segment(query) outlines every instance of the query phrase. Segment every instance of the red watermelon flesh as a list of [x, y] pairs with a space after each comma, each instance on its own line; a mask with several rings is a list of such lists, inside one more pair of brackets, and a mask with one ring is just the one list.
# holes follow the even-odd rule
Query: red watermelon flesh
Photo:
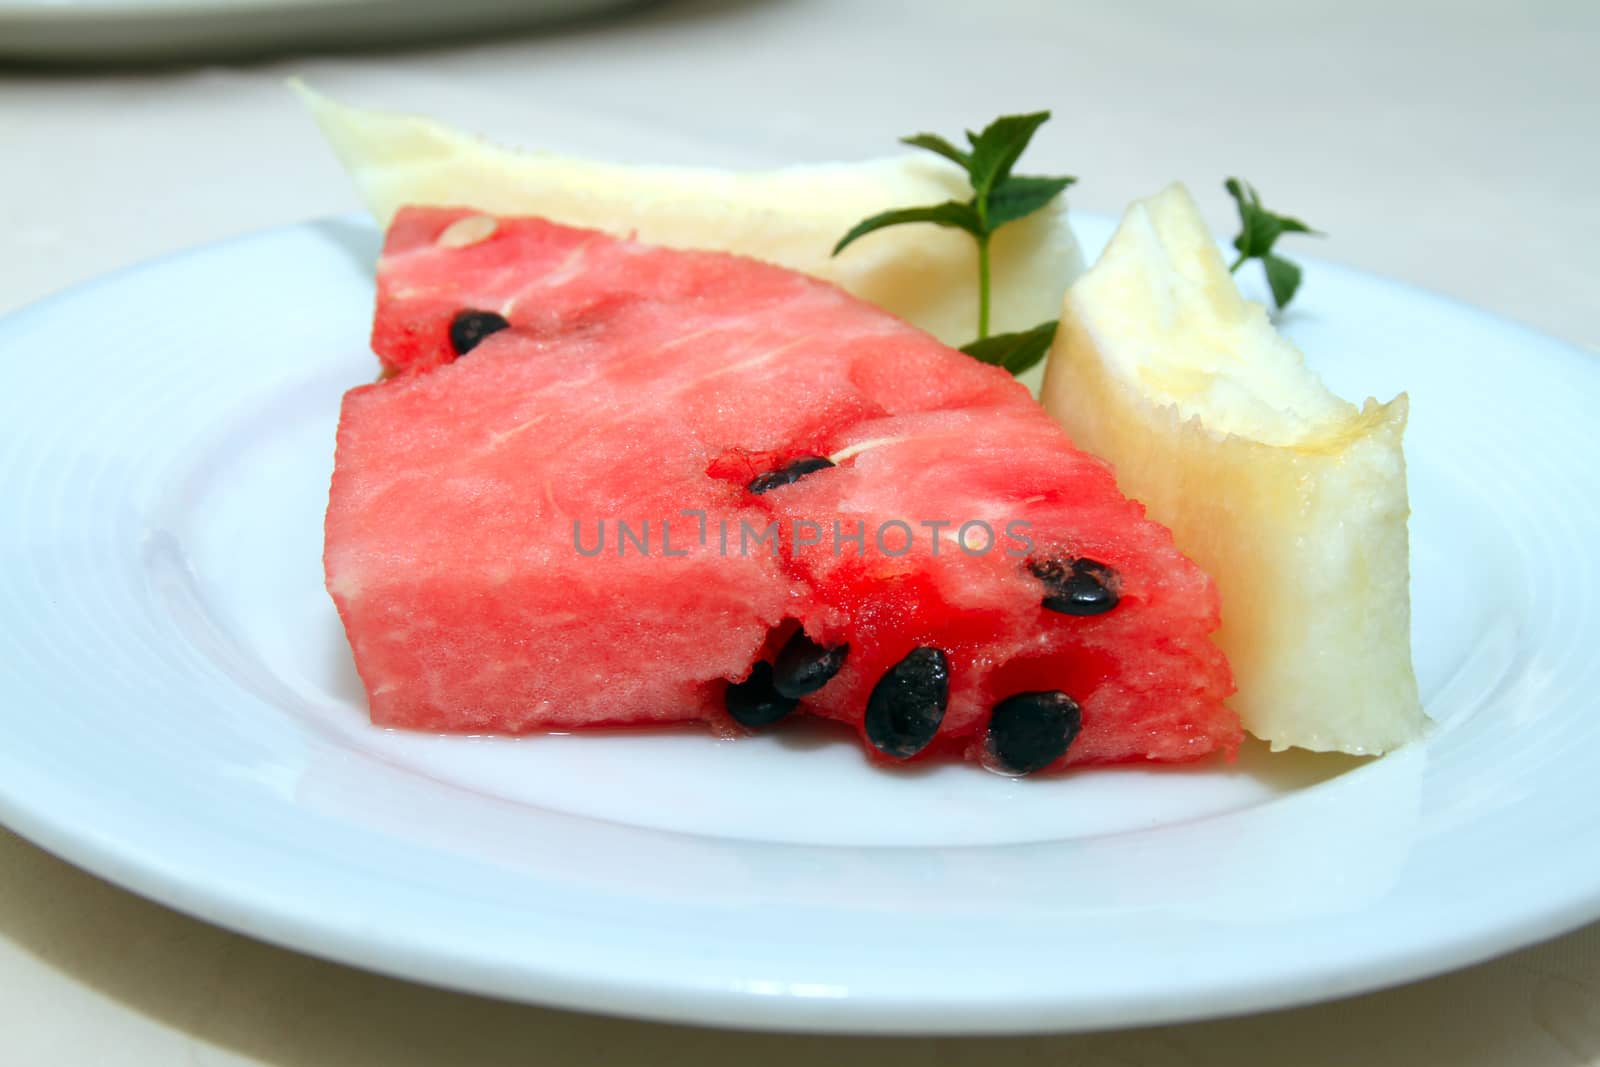
[[[1060, 763], [1188, 759], [1237, 746], [1240, 726], [1222, 701], [1232, 691], [1227, 663], [1207, 638], [1219, 619], [1213, 586], [1116, 487], [1106, 466], [1078, 451], [1016, 382], [817, 280], [734, 256], [663, 250], [532, 219], [501, 219], [478, 241], [439, 240], [471, 212], [408, 208], [395, 219], [381, 265], [375, 346], [402, 378], [352, 390], [344, 404], [327, 526], [327, 573], [379, 723], [425, 729], [496, 732], [703, 719], [731, 729], [727, 692], [801, 628], [823, 647], [849, 646], [839, 671], [799, 706], [863, 730], [875, 689], [915, 649], [938, 649], [948, 672], [948, 699], [935, 739], [917, 751], [981, 754], [994, 707], [1016, 693], [1067, 693], [1082, 725]], [[1110, 612], [1084, 617], [1044, 609], [1041, 564], [1089, 558], [1105, 567], [1120, 598]], [[457, 359], [449, 325], [461, 311], [494, 311], [508, 322]], [[758, 495], [749, 482], [800, 457], [833, 455], [838, 463]], [[986, 521], [996, 544], [969, 554], [950, 539], [965, 521]], [[781, 550], [739, 550], [740, 521], [756, 532], [776, 521]], [[649, 554], [618, 542], [617, 519], [649, 530]], [[796, 546], [794, 522], [815, 523], [822, 543]], [[832, 533], [863, 527], [863, 550]], [[592, 551], [602, 521], [605, 550]]]

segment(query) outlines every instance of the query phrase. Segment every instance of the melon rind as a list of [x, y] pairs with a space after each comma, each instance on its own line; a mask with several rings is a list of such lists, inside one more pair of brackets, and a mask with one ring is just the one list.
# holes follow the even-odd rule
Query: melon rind
[[1144, 503], [1150, 517], [1172, 529], [1177, 545], [1213, 577], [1223, 600], [1223, 625], [1215, 637], [1233, 666], [1239, 690], [1232, 702], [1247, 730], [1274, 747], [1379, 754], [1418, 737], [1426, 727], [1411, 661], [1406, 467], [1401, 443], [1409, 405], [1404, 393], [1385, 405], [1369, 399], [1360, 410], [1330, 393], [1289, 343], [1274, 331], [1262, 306], [1243, 300], [1189, 193], [1177, 184], [1131, 207], [1100, 260], [1069, 291], [1046, 373], [1043, 400], [1079, 446], [1112, 462], [1121, 490]]
[[[910, 154], [861, 162], [816, 164], [745, 173], [713, 168], [620, 164], [503, 148], [427, 118], [349, 107], [294, 83], [381, 227], [405, 204], [473, 207], [497, 215], [530, 214], [667, 247], [726, 251], [749, 256], [825, 279], [958, 347], [976, 337], [976, 248], [969, 234], [928, 225], [904, 226], [876, 233], [832, 257], [833, 245], [860, 219], [887, 209], [971, 197], [964, 173], [948, 162]], [[1027, 329], [1056, 316], [1063, 293], [1083, 269], [1081, 252], [1068, 222], [1064, 197], [997, 232], [992, 244], [993, 333]]]

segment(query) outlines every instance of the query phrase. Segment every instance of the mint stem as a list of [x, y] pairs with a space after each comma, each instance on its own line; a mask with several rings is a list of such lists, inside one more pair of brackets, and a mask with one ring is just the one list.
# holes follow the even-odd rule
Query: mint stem
[[991, 289], [989, 234], [977, 237], [978, 251], [979, 285], [978, 340], [983, 340], [989, 336]]
[[1240, 254], [1236, 260], [1230, 265], [1229, 269], [1230, 273], [1236, 272], [1238, 268], [1246, 262], [1249, 257], [1244, 254]]

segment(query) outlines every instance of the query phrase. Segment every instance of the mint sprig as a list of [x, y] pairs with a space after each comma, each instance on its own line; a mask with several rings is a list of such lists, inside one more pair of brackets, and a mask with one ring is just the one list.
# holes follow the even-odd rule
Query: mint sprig
[[912, 223], [926, 223], [965, 230], [975, 238], [978, 248], [978, 339], [962, 349], [970, 355], [1019, 373], [1039, 360], [1047, 350], [1056, 325], [1054, 321], [1018, 333], [990, 337], [989, 325], [992, 294], [989, 240], [1003, 226], [1039, 211], [1077, 180], [1070, 176], [1029, 176], [1013, 174], [1013, 170], [1038, 128], [1051, 117], [1048, 111], [999, 117], [978, 133], [966, 130], [967, 148], [963, 149], [938, 135], [924, 132], [900, 139], [902, 143], [932, 152], [964, 168], [974, 195], [968, 200], [890, 210], [864, 219], [844, 235], [833, 249], [834, 256], [863, 236], [888, 227]]
[[1050, 320], [1028, 330], [996, 335], [974, 341], [962, 347], [961, 351], [983, 362], [999, 366], [1016, 376], [1021, 374], [1039, 362], [1048, 352], [1055, 336], [1059, 320]]
[[1302, 282], [1302, 271], [1298, 265], [1273, 251], [1277, 240], [1286, 233], [1325, 236], [1298, 219], [1269, 211], [1263, 206], [1260, 195], [1252, 185], [1237, 178], [1228, 178], [1224, 184], [1226, 190], [1237, 203], [1242, 230], [1232, 243], [1239, 254], [1229, 268], [1232, 273], [1251, 259], [1260, 259], [1277, 310], [1282, 310], [1290, 303]]

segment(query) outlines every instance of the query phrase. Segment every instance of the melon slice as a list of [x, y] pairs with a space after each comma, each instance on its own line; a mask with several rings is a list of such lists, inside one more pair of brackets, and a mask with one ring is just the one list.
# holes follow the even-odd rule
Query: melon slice
[[[1228, 665], [1211, 640], [1219, 612], [1213, 585], [1117, 487], [1105, 464], [1077, 450], [1021, 385], [874, 307], [807, 276], [729, 254], [666, 250], [542, 221], [410, 207], [395, 217], [381, 264], [376, 337], [410, 338], [417, 359], [403, 375], [352, 390], [343, 403], [326, 530], [325, 569], [378, 723], [419, 729], [506, 732], [704, 720], [724, 730], [758, 727], [798, 709], [846, 722], [885, 760], [957, 752], [1018, 774], [1076, 763], [1193, 759], [1238, 745]], [[451, 345], [439, 308], [474, 310], [498, 264], [514, 262], [520, 300], [505, 324], [440, 360], [429, 346]]]
[[1293, 346], [1274, 331], [1263, 308], [1242, 298], [1187, 190], [1176, 185], [1131, 207], [1101, 258], [1070, 290], [1048, 365], [1043, 400], [1078, 445], [1112, 462], [1121, 490], [1145, 503], [1151, 517], [1172, 528], [1177, 544], [1214, 577], [1222, 597], [1223, 623], [1217, 639], [1230, 658], [1240, 687], [1234, 703], [1246, 728], [1273, 745], [1376, 755], [1416, 738], [1426, 727], [1411, 663], [1406, 469], [1402, 448], [1408, 398], [1356, 408], [1328, 391]]
[[[746, 255], [826, 279], [957, 346], [976, 337], [976, 250], [968, 234], [927, 225], [888, 229], [831, 257], [832, 246], [861, 218], [887, 209], [970, 197], [963, 173], [956, 166], [921, 154], [742, 173], [710, 168], [615, 164], [548, 153], [510, 151], [426, 118], [345, 107], [294, 82], [375, 217], [384, 227], [404, 204], [467, 206], [495, 214], [530, 214], [669, 247], [720, 250]], [[1057, 316], [1063, 292], [1082, 269], [1081, 253], [1068, 223], [1063, 197], [1050, 206], [997, 232], [992, 248], [994, 333], [1026, 329]]]

